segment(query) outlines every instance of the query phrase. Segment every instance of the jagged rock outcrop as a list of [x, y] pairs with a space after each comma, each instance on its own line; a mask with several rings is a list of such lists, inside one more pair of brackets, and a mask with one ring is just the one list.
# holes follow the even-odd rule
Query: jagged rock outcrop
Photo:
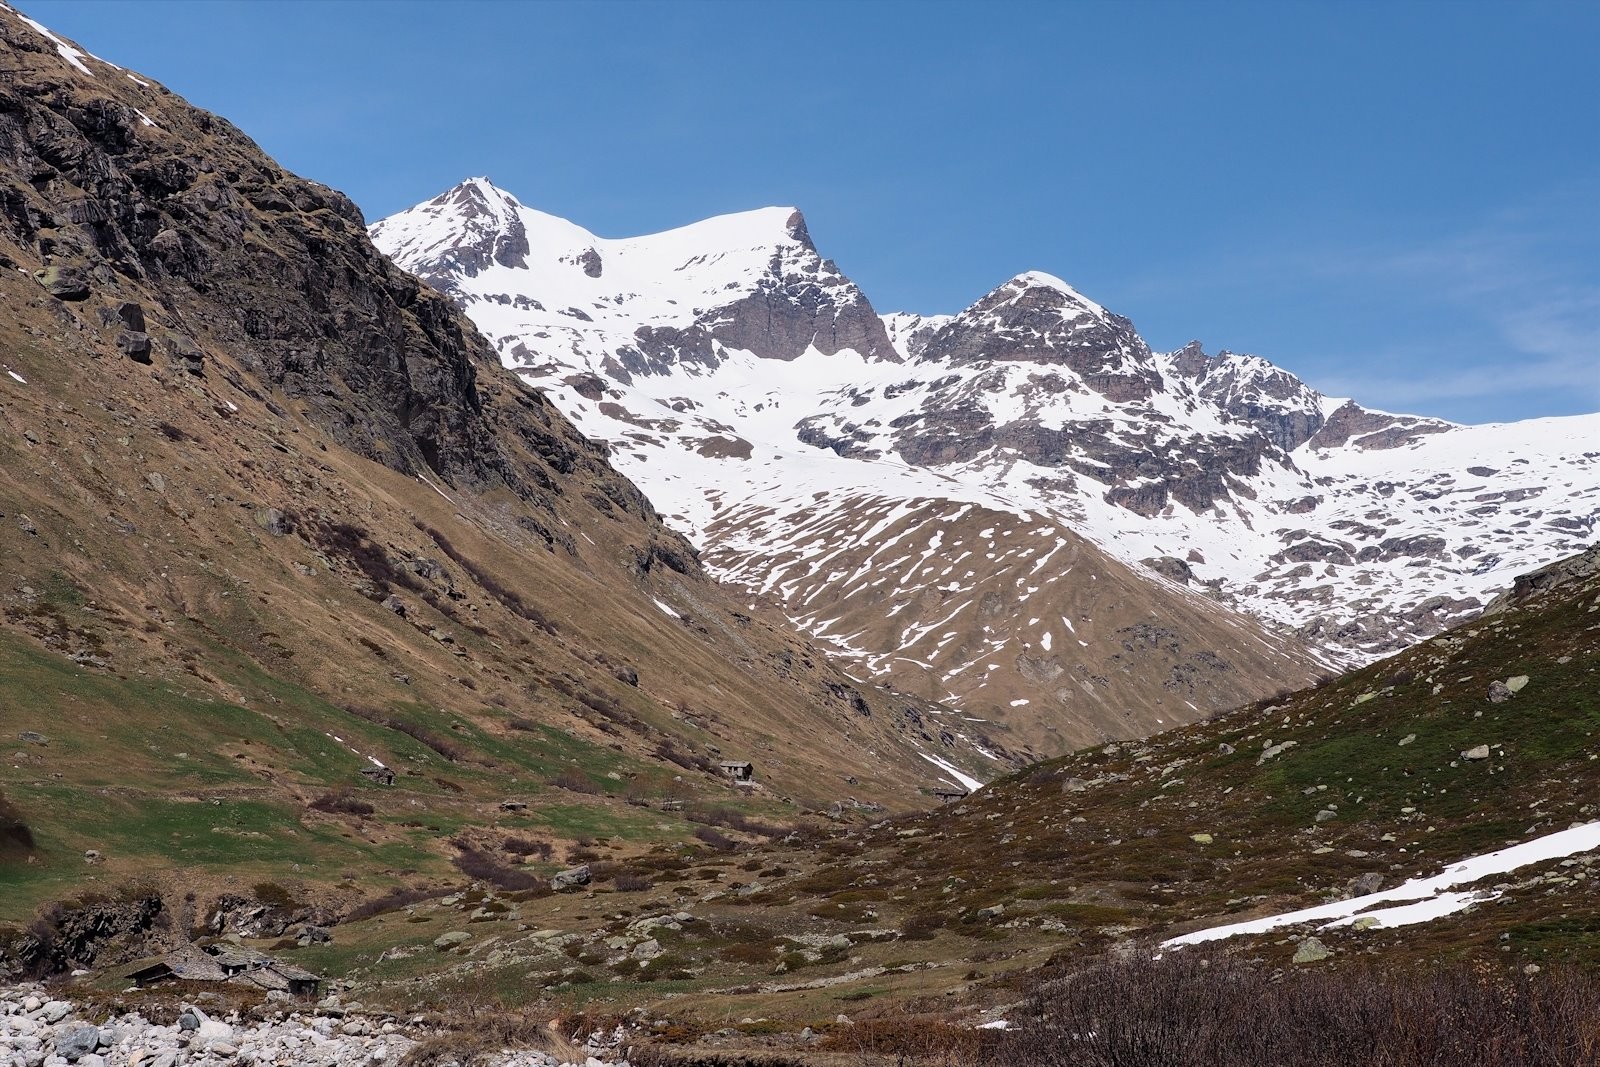
[[1516, 576], [1511, 587], [1493, 599], [1482, 611], [1483, 616], [1498, 615], [1510, 610], [1527, 606], [1561, 589], [1600, 575], [1600, 543], [1580, 554], [1565, 558], [1528, 573]]
[[983, 361], [1059, 364], [1073, 371], [1085, 386], [1114, 403], [1146, 399], [1162, 385], [1148, 348], [1127, 319], [1110, 313], [1052, 276], [1033, 271], [1008, 281], [937, 330], [922, 346], [918, 362], [956, 366]]

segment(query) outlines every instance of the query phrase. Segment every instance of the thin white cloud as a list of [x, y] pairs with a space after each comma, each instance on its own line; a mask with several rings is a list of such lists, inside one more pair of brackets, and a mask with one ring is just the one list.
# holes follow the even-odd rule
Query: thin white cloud
[[[1596, 271], [1596, 230], [1578, 221], [1594, 216], [1594, 206], [1565, 189], [1500, 213], [1469, 230], [1436, 241], [1404, 247], [1364, 242], [1333, 246], [1262, 250], [1211, 261], [1205, 274], [1230, 289], [1293, 302], [1312, 285], [1349, 296], [1356, 317], [1365, 303], [1393, 317], [1393, 336], [1382, 344], [1363, 344], [1345, 322], [1329, 322], [1318, 341], [1310, 338], [1293, 353], [1261, 353], [1293, 370], [1320, 390], [1391, 410], [1462, 410], [1512, 413], [1519, 410], [1600, 410], [1600, 271]], [[1176, 276], [1146, 278], [1140, 289], [1153, 295], [1179, 284]], [[1451, 404], [1505, 398], [1507, 403]]]

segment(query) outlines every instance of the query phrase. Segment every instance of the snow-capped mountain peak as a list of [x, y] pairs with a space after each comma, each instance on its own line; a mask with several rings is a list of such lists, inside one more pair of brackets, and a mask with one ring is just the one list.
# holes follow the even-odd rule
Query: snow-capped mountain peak
[[1046, 290], [1061, 294], [1064, 300], [1059, 306], [1064, 318], [1074, 319], [1084, 314], [1105, 318], [1108, 313], [1102, 306], [1088, 298], [1062, 279], [1046, 272], [1034, 270], [1024, 272], [1015, 276], [1002, 286], [1000, 290], [1013, 290], [1018, 295], [1013, 299], [1019, 299], [1034, 290]]
[[[1584, 548], [1600, 506], [1600, 416], [1503, 427], [1461, 427], [1326, 397], [1266, 358], [1190, 346], [1156, 354], [1128, 321], [1045, 271], [1018, 273], [955, 315], [875, 314], [862, 291], [814, 248], [799, 212], [779, 207], [728, 215], [642, 238], [604, 240], [475, 181], [373, 228], [379, 246], [454, 295], [528, 382], [542, 388], [591, 435], [610, 442], [616, 462], [703, 545], [714, 569], [782, 602], [799, 622], [877, 671], [935, 672], [934, 693], [1006, 717], [996, 693], [1030, 701], [1017, 678], [1048, 678], [1049, 700], [1070, 705], [1083, 679], [1114, 671], [1050, 618], [1071, 620], [1079, 589], [1046, 581], [1054, 554], [1077, 535], [1227, 615], [1231, 606], [1300, 633], [1335, 659], [1364, 658], [1397, 648], [1468, 614], [1511, 573]], [[952, 527], [977, 516], [961, 562], [932, 573], [933, 586], [901, 588]], [[978, 601], [991, 644], [976, 645], [953, 620]], [[1037, 631], [1003, 636], [993, 607], [1038, 620]], [[1171, 711], [1160, 683], [1141, 700], [1153, 722]], [[1019, 566], [1027, 573], [995, 589], [996, 568]], [[1216, 699], [1175, 682], [1193, 708]]]
[[875, 359], [900, 359], [865, 295], [815, 250], [803, 215], [793, 207], [767, 207], [715, 217], [651, 235], [621, 239], [603, 238], [567, 220], [529, 208], [484, 178], [472, 178], [429, 201], [371, 227], [379, 247], [438, 288], [456, 297], [523, 370], [548, 364], [548, 354], [571, 371], [620, 378], [663, 373], [672, 365], [714, 365], [721, 349], [750, 351], [759, 357], [792, 360], [813, 347], [829, 355], [847, 347]]

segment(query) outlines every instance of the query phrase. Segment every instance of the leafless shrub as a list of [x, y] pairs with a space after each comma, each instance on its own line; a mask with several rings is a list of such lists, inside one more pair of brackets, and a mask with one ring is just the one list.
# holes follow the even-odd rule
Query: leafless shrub
[[430, 890], [402, 887], [395, 887], [382, 896], [364, 901], [352, 908], [344, 917], [343, 922], [354, 922], [377, 915], [395, 911], [415, 903], [443, 895], [444, 890]]
[[470, 878], [491, 883], [503, 889], [511, 891], [524, 891], [546, 889], [550, 886], [547, 880], [521, 870], [501, 864], [492, 855], [457, 844], [458, 853], [453, 859], [453, 864]]
[[467, 979], [456, 979], [431, 996], [438, 1018], [445, 1020], [450, 1028], [415, 1045], [401, 1061], [402, 1067], [442, 1067], [451, 1063], [460, 1067], [476, 1067], [496, 1061], [506, 1049], [536, 1049], [548, 1052], [561, 1062], [582, 1062], [588, 1056], [562, 1033], [545, 1025], [538, 1011], [509, 1005], [489, 991]]
[[342, 789], [322, 795], [308, 803], [308, 808], [326, 813], [347, 814], [359, 816], [372, 815], [376, 809], [371, 804], [359, 799], [348, 789]]
[[683, 816], [689, 821], [712, 826], [719, 826], [767, 838], [775, 838], [783, 836], [788, 832], [788, 828], [761, 822], [736, 809], [724, 807], [708, 808], [697, 807], [688, 809]]
[[383, 598], [394, 585], [418, 592], [424, 587], [410, 571], [393, 563], [383, 546], [372, 540], [369, 532], [361, 527], [317, 517], [290, 515], [289, 519], [300, 537], [330, 557], [342, 559], [355, 567], [375, 585], [378, 600]]
[[552, 860], [554, 849], [550, 842], [511, 836], [505, 839], [502, 845], [504, 851], [511, 854], [525, 857], [530, 856], [536, 856], [542, 861]]
[[450, 739], [441, 736], [424, 726], [397, 717], [386, 712], [357, 705], [341, 705], [342, 710], [353, 716], [375, 724], [407, 735], [451, 762], [462, 762], [467, 755], [464, 748]]
[[474, 581], [513, 614], [530, 622], [548, 634], [557, 634], [557, 627], [545, 615], [532, 605], [527, 604], [517, 592], [504, 586], [499, 580], [479, 567], [470, 559], [459, 552], [445, 535], [420, 521], [415, 521], [417, 529], [429, 536], [446, 555], [465, 570]]
[[0, 793], [0, 861], [22, 857], [32, 852], [35, 847], [35, 842], [31, 829], [24, 820], [20, 811]]
[[1559, 973], [1511, 978], [1458, 967], [1403, 977], [1367, 971], [1292, 973], [1277, 979], [1264, 967], [1226, 959], [1208, 960], [1188, 950], [1156, 960], [1138, 956], [1042, 983], [1013, 1018], [1019, 1029], [1000, 1036], [991, 1063], [1026, 1063], [1040, 1067], [1174, 1067], [1200, 1063], [1222, 1067], [1336, 1067], [1352, 1062], [1352, 1050], [1360, 1050], [1360, 1062], [1381, 1067], [1433, 1065], [1456, 1067], [1514, 1067], [1535, 1063], [1552, 1067], [1592, 1067], [1600, 1058], [1600, 982], [1575, 974]]
[[720, 851], [732, 851], [737, 847], [736, 842], [709, 826], [701, 826], [696, 829], [693, 836], [697, 839]]
[[575, 770], [565, 770], [551, 779], [551, 784], [564, 790], [586, 794], [597, 794], [601, 792], [600, 787], [583, 772]]

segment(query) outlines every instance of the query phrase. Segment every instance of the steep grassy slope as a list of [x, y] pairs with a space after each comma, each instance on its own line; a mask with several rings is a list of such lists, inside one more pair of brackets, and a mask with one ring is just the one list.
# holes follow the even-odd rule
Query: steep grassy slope
[[[281, 171], [237, 130], [153, 84], [44, 36], [9, 9], [0, 9], [0, 500], [0, 722], [7, 750], [0, 785], [34, 839], [0, 864], [0, 920], [24, 919], [40, 899], [137, 875], [216, 893], [276, 870], [359, 893], [448, 872], [461, 842], [485, 844], [511, 826], [538, 834], [558, 850], [583, 838], [631, 847], [689, 833], [680, 805], [726, 804], [785, 820], [837, 806], [917, 806], [940, 777], [922, 748], [973, 767], [996, 764], [926, 731], [927, 704], [854, 684], [782, 621], [724, 592], [598, 448], [510, 375], [450, 303], [391, 265], [368, 242], [360, 214], [344, 196]], [[757, 787], [737, 788], [716, 772], [717, 758], [755, 760]], [[348, 788], [372, 814], [307, 807]], [[377, 760], [400, 774], [391, 790], [358, 774]], [[500, 810], [503, 800], [526, 801], [525, 816]]]

